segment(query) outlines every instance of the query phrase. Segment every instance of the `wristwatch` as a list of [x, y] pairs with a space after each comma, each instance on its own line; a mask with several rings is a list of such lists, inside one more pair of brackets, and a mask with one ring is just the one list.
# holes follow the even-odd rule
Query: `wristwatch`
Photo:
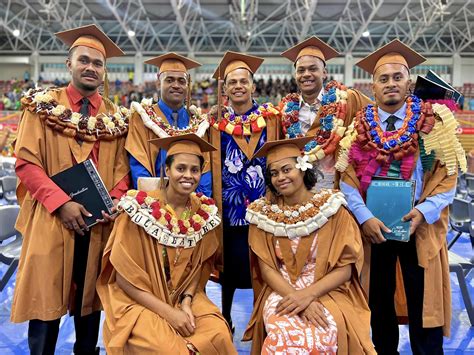
[[180, 299], [180, 303], [182, 303], [185, 298], [189, 297], [191, 300], [192, 302], [193, 298], [193, 295], [188, 293], [183, 293], [182, 295], [181, 293]]

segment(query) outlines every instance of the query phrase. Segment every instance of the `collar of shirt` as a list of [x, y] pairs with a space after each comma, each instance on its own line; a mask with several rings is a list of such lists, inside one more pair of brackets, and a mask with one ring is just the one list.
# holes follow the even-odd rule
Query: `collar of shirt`
[[[83, 98], [82, 94], [71, 84], [70, 82], [66, 89], [66, 92], [70, 100], [73, 104], [74, 105], [80, 107], [81, 103], [82, 102], [80, 102]], [[96, 91], [91, 95], [86, 97], [88, 98], [93, 109], [97, 110], [100, 106], [102, 99], [102, 98], [98, 91]]]
[[173, 112], [177, 112], [178, 114], [178, 123], [180, 122], [182, 117], [187, 117], [187, 112], [184, 105], [177, 111], [173, 111], [161, 98], [158, 102], [158, 105], [160, 109], [166, 117], [171, 125], [172, 124], [174, 123], [174, 119], [172, 115]]
[[315, 102], [311, 105], [305, 102], [303, 98], [303, 95], [300, 94], [300, 108], [302, 108], [304, 106], [308, 107], [316, 105], [319, 105], [325, 92], [324, 89], [325, 88], [322, 88], [319, 93]]
[[302, 133], [306, 134], [312, 125], [317, 115], [317, 111], [318, 109], [324, 93], [324, 89], [322, 89], [318, 95], [317, 100], [314, 106], [316, 110], [311, 110], [311, 105], [305, 102], [301, 94], [300, 97], [300, 109], [298, 117], [299, 121], [301, 125]]
[[[259, 106], [259, 105], [253, 98], [252, 100], [252, 106], [245, 114], [245, 115], [249, 115], [252, 111], [256, 110]], [[229, 112], [230, 113], [234, 113], [234, 112], [233, 108], [229, 105], [227, 108]]]
[[397, 111], [392, 114], [388, 113], [384, 111], [379, 107], [377, 108], [378, 110], [378, 114], [380, 121], [385, 123], [388, 118], [392, 115], [396, 116], [399, 120], [403, 120], [405, 118], [406, 108], [407, 106], [406, 101]]

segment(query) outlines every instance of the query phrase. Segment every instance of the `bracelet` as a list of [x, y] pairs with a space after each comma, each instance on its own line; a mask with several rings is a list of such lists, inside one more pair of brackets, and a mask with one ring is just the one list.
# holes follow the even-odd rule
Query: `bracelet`
[[191, 300], [192, 302], [193, 298], [193, 295], [191, 294], [186, 293], [182, 294], [180, 298], [180, 302], [182, 303], [185, 298], [189, 297]]

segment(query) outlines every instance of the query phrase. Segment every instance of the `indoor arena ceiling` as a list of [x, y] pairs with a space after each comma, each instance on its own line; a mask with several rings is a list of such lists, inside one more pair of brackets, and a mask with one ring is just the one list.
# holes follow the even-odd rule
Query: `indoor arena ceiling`
[[158, 0], [0, 0], [0, 54], [25, 53], [55, 54], [64, 53], [65, 48], [53, 37], [54, 32], [92, 23], [99, 25], [114, 41], [130, 55], [140, 52], [144, 55], [154, 55], [170, 50], [196, 56], [217, 56], [230, 49], [265, 56], [277, 55], [300, 40], [312, 35], [320, 37], [341, 52], [356, 55], [366, 54], [397, 37], [425, 55], [438, 56], [448, 56], [458, 53], [462, 56], [474, 56], [474, 0], [290, 0], [286, 1], [252, 0]]

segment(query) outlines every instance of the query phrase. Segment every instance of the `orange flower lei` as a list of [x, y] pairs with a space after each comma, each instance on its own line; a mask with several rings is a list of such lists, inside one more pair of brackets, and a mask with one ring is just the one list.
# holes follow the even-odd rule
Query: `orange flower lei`
[[260, 132], [266, 125], [266, 119], [273, 115], [279, 115], [279, 111], [270, 103], [266, 103], [261, 105], [255, 110], [248, 115], [237, 115], [229, 112], [225, 107], [222, 113], [222, 118], [219, 120], [216, 116], [216, 112], [210, 112], [208, 116], [211, 125], [223, 132], [233, 135], [239, 136], [243, 135], [248, 136], [254, 133]]

